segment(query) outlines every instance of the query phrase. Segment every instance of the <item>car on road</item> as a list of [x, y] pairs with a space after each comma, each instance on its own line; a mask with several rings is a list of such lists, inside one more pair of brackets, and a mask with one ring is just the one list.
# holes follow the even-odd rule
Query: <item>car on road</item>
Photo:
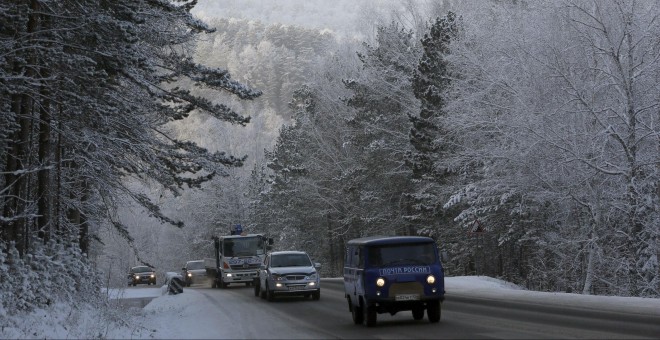
[[377, 314], [388, 313], [393, 315], [400, 311], [412, 311], [412, 315], [415, 320], [421, 320], [426, 312], [431, 323], [439, 322], [441, 315], [441, 303], [444, 299], [445, 290], [444, 283], [444, 270], [439, 260], [438, 247], [433, 238], [417, 236], [375, 236], [350, 240], [347, 244], [344, 265], [344, 278], [345, 296], [355, 324], [364, 324], [369, 327], [376, 326]]
[[156, 273], [154, 269], [148, 266], [137, 266], [130, 268], [129, 272], [127, 276], [128, 280], [128, 286], [135, 286], [138, 284], [146, 283], [147, 285], [156, 284]]
[[255, 280], [254, 285], [254, 291], [255, 295], [272, 302], [276, 296], [301, 295], [305, 297], [311, 297], [315, 300], [320, 300], [320, 276], [317, 270], [322, 266], [318, 263], [313, 263], [311, 259], [307, 253], [303, 251], [276, 251], [268, 254], [260, 268], [258, 276]]
[[202, 283], [206, 283], [208, 280], [207, 274], [204, 262], [204, 260], [194, 260], [192, 261], [187, 261], [185, 265], [182, 269], [182, 276], [184, 279], [185, 285], [189, 287], [192, 284]]

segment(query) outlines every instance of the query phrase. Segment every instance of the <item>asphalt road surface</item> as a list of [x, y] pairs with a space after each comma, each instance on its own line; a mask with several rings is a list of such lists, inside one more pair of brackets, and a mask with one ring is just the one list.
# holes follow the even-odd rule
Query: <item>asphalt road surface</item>
[[599, 310], [588, 306], [570, 307], [552, 307], [530, 301], [507, 301], [503, 299], [483, 298], [448, 294], [442, 306], [442, 317], [439, 323], [431, 324], [426, 317], [419, 321], [414, 321], [411, 312], [400, 312], [395, 315], [379, 314], [376, 327], [370, 328], [360, 325], [354, 325], [344, 295], [342, 281], [322, 281], [321, 299], [317, 301], [300, 297], [282, 297], [270, 303], [254, 295], [253, 288], [242, 285], [231, 285], [226, 289], [213, 289], [202, 286], [187, 288], [196, 290], [208, 297], [208, 303], [215, 305], [219, 317], [235, 319], [237, 338], [308, 338], [393, 339], [423, 338], [444, 339], [576, 339], [584, 338], [595, 339], [660, 339], [660, 314], [650, 315]]

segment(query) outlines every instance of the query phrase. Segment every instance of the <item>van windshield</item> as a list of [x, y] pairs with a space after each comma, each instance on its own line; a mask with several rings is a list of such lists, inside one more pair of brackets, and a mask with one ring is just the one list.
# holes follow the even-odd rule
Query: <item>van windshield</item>
[[368, 248], [367, 255], [367, 259], [368, 267], [381, 267], [407, 265], [430, 265], [437, 262], [434, 243], [416, 243], [414, 244], [404, 244], [386, 245], [372, 246]]

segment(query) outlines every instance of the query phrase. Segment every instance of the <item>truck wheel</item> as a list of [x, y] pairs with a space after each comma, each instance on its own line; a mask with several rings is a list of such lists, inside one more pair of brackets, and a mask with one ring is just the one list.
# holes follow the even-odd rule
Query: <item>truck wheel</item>
[[211, 287], [213, 288], [217, 288], [217, 282], [215, 279], [213, 280], [212, 281]]
[[349, 308], [351, 311], [352, 317], [354, 324], [358, 325], [363, 323], [364, 317], [361, 306], [351, 306], [351, 303], [350, 298], [347, 298], [349, 304]]
[[226, 286], [229, 285], [222, 280], [220, 280], [219, 286], [221, 286], [219, 287], [223, 289], [228, 287]]
[[259, 296], [260, 294], [259, 283], [256, 283], [255, 281], [254, 286], [254, 294], [255, 296]]
[[428, 318], [431, 323], [438, 323], [441, 317], [441, 305], [439, 301], [431, 301], [427, 303], [427, 314]]
[[377, 319], [377, 314], [375, 306], [363, 306], [364, 314], [364, 322], [367, 327], [373, 327], [376, 325]]
[[421, 320], [424, 316], [424, 310], [422, 306], [416, 306], [416, 307], [412, 309], [412, 313], [414, 321], [415, 320]]

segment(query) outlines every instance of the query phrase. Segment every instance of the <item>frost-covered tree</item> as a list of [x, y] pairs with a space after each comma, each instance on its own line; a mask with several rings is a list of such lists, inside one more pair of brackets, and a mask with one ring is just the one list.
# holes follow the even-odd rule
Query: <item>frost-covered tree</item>
[[[160, 208], [144, 194], [126, 185], [132, 180], [149, 180], [176, 194], [186, 187], [197, 187], [229, 167], [240, 166], [244, 160], [221, 152], [211, 152], [191, 142], [172, 138], [166, 124], [186, 118], [192, 111], [202, 111], [217, 119], [243, 126], [250, 121], [226, 105], [202, 98], [177, 85], [182, 81], [217, 91], [229, 93], [247, 101], [261, 94], [232, 79], [226, 70], [209, 68], [192, 61], [191, 47], [197, 34], [213, 31], [188, 13], [196, 1], [103, 1], [81, 4], [75, 1], [59, 1], [24, 0], [2, 7], [0, 37], [3, 52], [0, 79], [2, 150], [0, 201], [2, 212], [0, 233], [4, 251], [40, 261], [55, 261], [48, 252], [59, 248], [50, 244], [64, 245], [64, 252], [84, 262], [79, 250], [89, 254], [94, 227], [107, 220], [131, 242], [131, 237], [114, 216], [113, 210], [119, 199], [128, 196], [161, 221], [181, 226], [179, 222], [161, 213]], [[19, 262], [15, 261], [2, 269], [21, 272]], [[48, 296], [52, 291], [45, 285], [37, 294]], [[37, 297], [28, 303], [42, 304], [45, 300]], [[37, 252], [47, 254], [36, 259]]]
[[[481, 180], [471, 182], [451, 202], [460, 201], [469, 205], [456, 220], [467, 222], [477, 215], [497, 232], [498, 244], [513, 242], [525, 256], [519, 260], [527, 273], [521, 277], [532, 287], [551, 290], [568, 289], [589, 293], [658, 296], [657, 230], [657, 104], [658, 22], [658, 9], [653, 2], [641, 1], [586, 2], [503, 4], [486, 7], [490, 20], [464, 20], [472, 23], [462, 44], [453, 47], [452, 68], [460, 77], [454, 78], [449, 107], [459, 113], [452, 122], [461, 136], [459, 157], [465, 162], [482, 160]], [[484, 14], [474, 10], [469, 16]]]

